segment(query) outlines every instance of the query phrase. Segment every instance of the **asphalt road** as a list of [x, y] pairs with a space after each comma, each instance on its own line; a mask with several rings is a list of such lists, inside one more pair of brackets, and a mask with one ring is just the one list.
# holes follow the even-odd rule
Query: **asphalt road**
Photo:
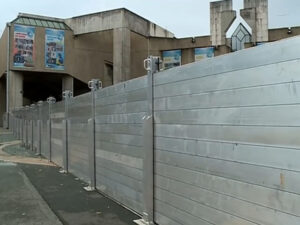
[[[15, 160], [17, 163], [0, 160], [0, 217], [1, 225], [104, 225], [132, 225], [134, 220], [139, 218], [138, 216], [97, 192], [87, 192], [82, 188], [88, 185], [71, 174], [61, 174], [58, 167], [49, 164], [41, 165], [40, 161], [30, 151], [23, 148], [18, 145], [7, 147], [3, 149], [3, 153], [14, 157], [5, 156], [4, 160]], [[9, 134], [3, 134], [3, 130], [0, 129], [0, 148], [2, 143], [16, 140]], [[22, 156], [26, 163], [22, 163]]]

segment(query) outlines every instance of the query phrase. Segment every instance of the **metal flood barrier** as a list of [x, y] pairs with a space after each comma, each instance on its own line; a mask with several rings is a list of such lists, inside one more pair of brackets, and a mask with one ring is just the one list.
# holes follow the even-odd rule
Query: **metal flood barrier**
[[51, 102], [14, 110], [10, 117], [11, 128], [16, 136], [21, 139], [25, 146], [36, 145], [35, 150], [63, 168], [67, 172], [71, 172], [90, 184], [90, 190], [95, 189], [143, 216], [145, 224], [178, 225], [300, 225], [300, 219], [300, 123], [300, 38], [296, 37], [217, 57], [160, 72], [157, 72], [159, 61], [157, 57], [150, 57], [144, 63], [149, 75], [102, 89], [98, 81], [94, 80], [89, 83], [91, 93], [75, 97], [65, 93], [64, 101], [57, 103]]

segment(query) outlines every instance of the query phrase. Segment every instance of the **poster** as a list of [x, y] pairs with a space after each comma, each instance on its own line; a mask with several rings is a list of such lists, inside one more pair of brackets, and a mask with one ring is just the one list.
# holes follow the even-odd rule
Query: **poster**
[[181, 64], [181, 50], [172, 50], [170, 51], [163, 51], [163, 67], [164, 69], [168, 69], [173, 67], [180, 66]]
[[64, 70], [64, 38], [65, 34], [63, 30], [49, 29], [45, 29], [45, 62], [46, 68], [56, 69], [57, 70]]
[[18, 25], [14, 25], [14, 37], [13, 58], [13, 65], [16, 67], [33, 67], [34, 65], [35, 51], [34, 41], [35, 35], [35, 27], [24, 26]]
[[214, 47], [207, 47], [205, 48], [195, 48], [195, 62], [198, 61], [202, 60], [206, 58], [210, 58], [214, 57]]

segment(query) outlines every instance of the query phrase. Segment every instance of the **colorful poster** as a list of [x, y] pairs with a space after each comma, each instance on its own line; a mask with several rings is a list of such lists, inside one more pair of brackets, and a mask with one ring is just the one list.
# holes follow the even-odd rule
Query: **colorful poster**
[[64, 36], [65, 34], [63, 30], [49, 29], [45, 29], [45, 62], [46, 68], [49, 68], [57, 70], [64, 70]]
[[214, 47], [207, 47], [205, 48], [195, 48], [195, 62], [198, 61], [200, 61], [207, 58], [211, 58], [214, 57]]
[[174, 67], [182, 65], [181, 64], [181, 50], [172, 50], [170, 51], [163, 51], [163, 68], [165, 69], [169, 69]]
[[14, 25], [14, 37], [13, 58], [13, 65], [16, 67], [33, 67], [34, 65], [35, 51], [34, 43], [35, 33], [35, 27], [31, 27], [18, 25]]

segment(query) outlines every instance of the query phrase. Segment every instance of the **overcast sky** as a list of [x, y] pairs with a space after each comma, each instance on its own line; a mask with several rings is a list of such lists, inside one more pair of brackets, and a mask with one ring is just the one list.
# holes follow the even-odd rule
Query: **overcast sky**
[[[124, 7], [150, 20], [174, 33], [176, 37], [202, 36], [210, 34], [209, 21], [209, 4], [210, 0], [52, 0], [48, 1], [40, 0], [1, 0], [6, 2], [1, 4], [0, 11], [0, 32], [2, 33], [6, 23], [16, 18], [18, 13], [21, 12], [63, 18], [67, 18], [80, 15], [102, 11], [111, 9]], [[300, 26], [300, 0], [269, 0], [269, 28], [296, 26]], [[243, 7], [243, 0], [233, 0], [235, 10]]]

